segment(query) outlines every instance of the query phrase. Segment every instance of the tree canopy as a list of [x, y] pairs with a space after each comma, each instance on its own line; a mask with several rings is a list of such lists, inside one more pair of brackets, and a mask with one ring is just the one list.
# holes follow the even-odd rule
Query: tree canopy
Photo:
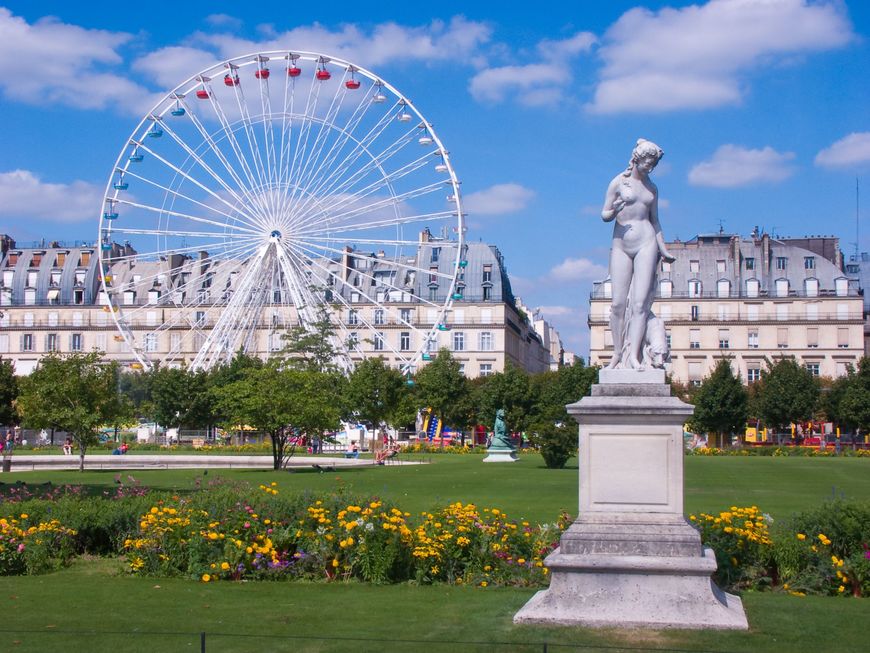
[[780, 431], [786, 429], [790, 424], [811, 419], [819, 399], [819, 386], [810, 372], [793, 358], [782, 357], [774, 362], [767, 361], [757, 392], [754, 402], [759, 416], [768, 426]]
[[729, 360], [722, 358], [717, 363], [713, 371], [704, 380], [694, 397], [695, 410], [693, 418], [694, 425], [701, 430], [718, 434], [719, 446], [723, 445], [723, 438], [726, 434], [743, 433], [748, 415], [748, 394], [739, 377], [734, 374]]

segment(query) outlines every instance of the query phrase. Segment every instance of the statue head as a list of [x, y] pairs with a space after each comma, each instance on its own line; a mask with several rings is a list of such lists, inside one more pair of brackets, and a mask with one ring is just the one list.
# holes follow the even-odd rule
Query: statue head
[[651, 141], [641, 138], [638, 139], [635, 147], [632, 152], [631, 158], [628, 167], [624, 173], [624, 176], [629, 176], [636, 165], [640, 162], [645, 160], [648, 161], [648, 171], [653, 169], [664, 154], [661, 148]]
[[504, 409], [497, 409], [496, 416], [498, 418], [504, 419], [505, 413]]

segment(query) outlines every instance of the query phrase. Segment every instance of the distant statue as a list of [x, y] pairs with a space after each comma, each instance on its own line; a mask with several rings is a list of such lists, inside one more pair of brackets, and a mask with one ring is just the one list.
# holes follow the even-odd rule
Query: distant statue
[[497, 409], [493, 435], [490, 447], [501, 448], [513, 448], [507, 429], [505, 418], [505, 413], [504, 409]]
[[[640, 138], [633, 151], [628, 168], [613, 179], [608, 187], [601, 218], [606, 222], [615, 221], [609, 268], [612, 290], [612, 307], [610, 321], [614, 350], [608, 369], [630, 369], [641, 370], [651, 367], [662, 367], [669, 358], [668, 350], [662, 351], [661, 334], [664, 330], [661, 320], [653, 315], [650, 311], [654, 296], [657, 266], [660, 258], [670, 262], [675, 260], [666, 247], [658, 218], [658, 189], [648, 176], [664, 154], [656, 144]], [[646, 334], [650, 321], [659, 321], [651, 326], [652, 333]]]

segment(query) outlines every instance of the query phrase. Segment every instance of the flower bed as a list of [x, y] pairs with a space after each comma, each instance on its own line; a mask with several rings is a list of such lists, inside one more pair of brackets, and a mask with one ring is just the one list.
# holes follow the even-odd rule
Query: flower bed
[[870, 459], [870, 449], [863, 448], [853, 449], [844, 445], [838, 453], [833, 446], [830, 445], [823, 450], [816, 446], [752, 446], [735, 448], [700, 447], [686, 451], [687, 455], [704, 456], [742, 456], [803, 457], [854, 457]]
[[38, 574], [58, 568], [68, 563], [74, 552], [74, 539], [77, 531], [64, 527], [58, 520], [42, 521], [33, 520], [28, 513], [21, 513], [0, 519], [0, 575]]

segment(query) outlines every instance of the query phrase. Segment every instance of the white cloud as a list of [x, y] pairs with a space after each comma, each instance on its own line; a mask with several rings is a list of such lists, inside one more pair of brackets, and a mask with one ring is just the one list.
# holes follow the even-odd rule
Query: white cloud
[[712, 0], [702, 5], [692, 5], [678, 9], [666, 8], [656, 12], [643, 8], [634, 8], [623, 14], [604, 36], [604, 44], [600, 51], [604, 66], [590, 109], [600, 113], [631, 112], [658, 112], [715, 107], [740, 102], [746, 85], [744, 75], [754, 68], [786, 61], [789, 57], [841, 47], [855, 38], [852, 27], [840, 2], [811, 2], [807, 0]]
[[867, 164], [870, 160], [870, 132], [857, 132], [852, 133], [819, 152], [815, 158], [815, 164], [824, 167], [846, 167]]
[[536, 308], [544, 315], [544, 317], [549, 319], [554, 317], [569, 316], [575, 316], [580, 314], [580, 310], [576, 307], [564, 306], [540, 306]]
[[240, 19], [225, 13], [218, 13], [209, 15], [205, 18], [205, 22], [214, 27], [219, 28], [238, 29], [243, 25], [243, 21]]
[[366, 67], [398, 62], [455, 60], [475, 53], [478, 47], [490, 40], [491, 30], [484, 22], [470, 21], [458, 15], [446, 23], [437, 19], [426, 26], [410, 27], [391, 22], [375, 25], [369, 32], [357, 25], [345, 24], [334, 31], [317, 23], [280, 32], [271, 27], [266, 30], [266, 39], [259, 41], [241, 38], [228, 34], [214, 34], [196, 33], [194, 40], [215, 49], [220, 56], [227, 58], [246, 52], [292, 49], [319, 52], [343, 58]]
[[600, 280], [607, 276], [607, 268], [586, 258], [572, 258], [568, 257], [551, 269], [548, 276], [555, 281], [566, 282], [585, 280]]
[[765, 181], [779, 182], [791, 176], [795, 169], [788, 163], [795, 158], [794, 153], [788, 152], [780, 153], [768, 146], [761, 149], [749, 149], [734, 145], [728, 144], [719, 147], [710, 160], [694, 165], [689, 173], [688, 180], [693, 185], [720, 188], [732, 188]]
[[41, 19], [32, 24], [13, 14], [6, 8], [0, 8], [0, 61], [8, 63], [0, 80], [0, 87], [7, 98], [31, 104], [60, 104], [80, 109], [101, 109], [112, 106], [134, 113], [144, 113], [154, 101], [147, 90], [123, 76], [107, 71], [111, 67], [121, 65], [124, 61], [117, 50], [132, 39], [131, 34], [84, 28], [63, 23], [53, 18]]
[[573, 79], [570, 59], [578, 55], [589, 51], [596, 42], [596, 37], [588, 32], [580, 32], [571, 37], [563, 40], [542, 40], [536, 48], [544, 61], [522, 65], [510, 65], [487, 68], [477, 73], [472, 79], [469, 85], [469, 90], [475, 100], [485, 103], [498, 103], [508, 100], [514, 100], [527, 106], [543, 106], [557, 102], [562, 98], [565, 89]]
[[475, 192], [463, 197], [463, 207], [469, 214], [488, 215], [498, 215], [516, 212], [524, 209], [535, 196], [535, 192], [516, 183], [496, 184], [484, 190]]
[[203, 70], [219, 63], [220, 59], [214, 54], [205, 50], [184, 46], [169, 46], [157, 50], [139, 58], [133, 62], [132, 68], [138, 72], [146, 74], [157, 86], [167, 89], [171, 89]]
[[100, 206], [102, 191], [97, 186], [83, 181], [75, 181], [69, 184], [44, 182], [33, 172], [26, 170], [15, 170], [10, 172], [0, 173], [0, 215], [14, 218], [48, 220], [58, 222], [69, 222], [95, 220]]

